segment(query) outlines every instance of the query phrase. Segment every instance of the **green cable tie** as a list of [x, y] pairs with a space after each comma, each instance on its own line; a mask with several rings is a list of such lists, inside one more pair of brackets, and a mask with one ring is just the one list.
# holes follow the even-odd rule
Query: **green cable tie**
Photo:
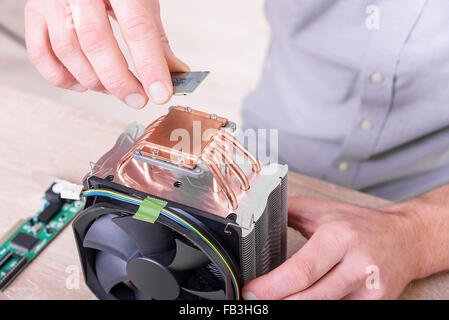
[[135, 219], [147, 222], [154, 223], [158, 218], [162, 209], [167, 205], [167, 202], [162, 200], [150, 197], [148, 197], [143, 200], [136, 213], [133, 217]]

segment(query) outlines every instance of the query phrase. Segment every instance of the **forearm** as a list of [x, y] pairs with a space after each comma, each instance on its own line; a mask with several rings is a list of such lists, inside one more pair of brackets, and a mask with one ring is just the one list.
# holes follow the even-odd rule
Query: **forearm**
[[416, 274], [416, 278], [423, 278], [435, 273], [445, 270], [449, 270], [449, 184], [429, 192], [419, 197], [396, 204], [391, 207], [392, 210], [401, 212], [405, 214], [410, 222], [410, 226], [412, 233], [418, 241], [414, 242], [417, 247]]

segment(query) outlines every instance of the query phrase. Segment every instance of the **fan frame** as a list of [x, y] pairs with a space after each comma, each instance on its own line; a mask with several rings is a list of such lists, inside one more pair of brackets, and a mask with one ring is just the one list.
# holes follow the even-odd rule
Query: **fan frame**
[[[183, 210], [175, 212], [194, 226], [218, 249], [229, 265], [236, 279], [239, 288], [241, 284], [239, 263], [237, 263], [240, 252], [239, 247], [239, 239], [241, 235], [241, 229], [234, 226], [234, 221], [232, 215], [227, 218], [223, 218], [213, 214], [168, 200], [162, 199], [168, 203], [166, 208]], [[105, 214], [114, 214], [121, 216], [134, 214], [138, 210], [136, 206], [111, 199], [98, 196], [87, 199], [85, 208], [72, 224], [84, 277], [86, 284], [99, 299], [114, 299], [114, 296], [104, 291], [96, 276], [95, 265], [95, 250], [83, 247], [84, 238], [91, 224], [99, 217]], [[236, 295], [229, 271], [224, 263], [205, 242], [199, 240], [198, 236], [191, 231], [175, 223], [161, 214], [156, 222], [164, 225], [194, 243], [215, 265], [222, 275], [225, 283], [225, 294], [229, 300], [236, 299]], [[108, 177], [104, 179], [94, 176], [85, 179], [84, 184], [85, 189], [98, 188], [111, 190], [142, 199], [152, 195], [112, 182], [113, 177]], [[95, 209], [95, 213], [89, 209]]]

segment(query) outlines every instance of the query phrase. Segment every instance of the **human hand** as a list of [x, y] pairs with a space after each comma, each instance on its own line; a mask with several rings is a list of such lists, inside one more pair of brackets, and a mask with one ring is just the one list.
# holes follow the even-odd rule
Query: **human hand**
[[424, 251], [419, 221], [413, 212], [404, 212], [398, 209], [403, 207], [397, 205], [376, 210], [306, 197], [294, 197], [289, 199], [289, 224], [309, 239], [303, 247], [279, 267], [267, 274], [251, 281], [243, 288], [243, 298], [248, 299], [396, 299], [410, 281], [421, 276], [420, 268]]
[[[131, 107], [140, 109], [145, 106], [149, 99], [156, 104], [162, 104], [167, 102], [173, 94], [170, 72], [183, 72], [189, 70], [188, 66], [178, 59], [171, 50], [162, 25], [158, 0], [28, 0], [25, 10], [25, 24], [27, 49], [30, 60], [47, 81], [58, 87], [84, 92], [88, 89], [113, 94]], [[117, 20], [132, 57], [139, 79], [129, 70], [128, 65], [113, 34], [108, 14]]]

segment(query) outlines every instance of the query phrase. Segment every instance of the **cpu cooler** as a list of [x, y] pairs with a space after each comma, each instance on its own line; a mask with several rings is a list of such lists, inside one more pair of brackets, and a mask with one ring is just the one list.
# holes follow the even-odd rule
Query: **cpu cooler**
[[84, 180], [84, 189], [80, 194], [87, 199], [85, 208], [72, 224], [86, 283], [96, 296], [101, 299], [239, 299], [241, 286], [252, 279], [268, 272], [282, 263], [286, 258], [287, 198], [287, 167], [276, 163], [261, 164], [234, 136], [235, 124], [221, 117], [182, 107], [172, 107], [169, 112], [146, 128], [139, 124], [131, 124], [118, 139], [114, 147], [95, 163], [91, 165], [91, 170]]

